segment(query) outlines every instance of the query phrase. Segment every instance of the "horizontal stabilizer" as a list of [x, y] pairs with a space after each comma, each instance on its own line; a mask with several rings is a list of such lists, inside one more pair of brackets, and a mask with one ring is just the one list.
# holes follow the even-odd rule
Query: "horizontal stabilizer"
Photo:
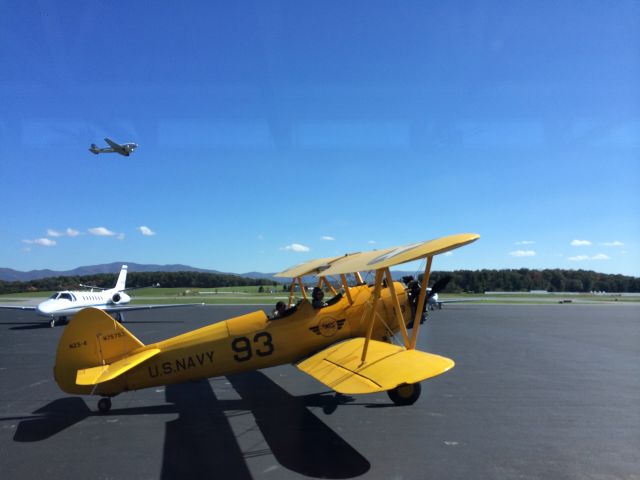
[[106, 382], [115, 378], [121, 375], [150, 358], [160, 353], [161, 349], [152, 348], [124, 358], [111, 364], [98, 366], [92, 368], [82, 369], [77, 371], [76, 382], [77, 385], [94, 385]]
[[361, 359], [365, 338], [356, 338], [332, 346], [297, 364], [298, 368], [337, 392], [345, 394], [358, 394], [379, 392], [392, 389], [402, 384], [412, 384], [446, 372], [455, 365], [452, 359], [416, 350], [407, 350], [403, 347], [379, 341], [371, 340], [368, 346], [366, 360], [363, 364]]

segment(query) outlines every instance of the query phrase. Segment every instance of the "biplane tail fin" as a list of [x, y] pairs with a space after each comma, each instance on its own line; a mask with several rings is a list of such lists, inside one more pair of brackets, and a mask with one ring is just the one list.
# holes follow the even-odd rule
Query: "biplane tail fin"
[[[158, 349], [144, 349], [144, 345], [120, 323], [103, 311], [95, 308], [85, 308], [74, 316], [66, 327], [58, 345], [54, 370], [55, 379], [61, 389], [68, 393], [90, 393], [93, 385], [112, 379], [153, 355], [148, 354], [142, 355], [138, 353], [151, 352]], [[100, 374], [93, 368], [100, 367]], [[83, 376], [79, 371], [85, 371]]]
[[319, 352], [296, 365], [301, 370], [337, 392], [345, 394], [360, 394], [387, 391], [404, 384], [413, 384], [441, 374], [454, 367], [454, 360], [414, 349], [406, 349], [400, 346], [374, 340], [369, 341], [366, 361], [362, 361], [362, 352], [365, 338], [355, 338], [337, 344]]

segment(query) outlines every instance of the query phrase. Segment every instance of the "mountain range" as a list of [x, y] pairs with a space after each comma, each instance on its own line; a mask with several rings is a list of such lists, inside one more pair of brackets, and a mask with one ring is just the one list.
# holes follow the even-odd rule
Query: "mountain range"
[[[237, 273], [225, 272], [209, 269], [203, 269], [181, 264], [170, 264], [166, 265], [150, 264], [140, 264], [133, 262], [122, 261], [102, 264], [78, 267], [72, 270], [58, 271], [48, 269], [25, 271], [20, 271], [8, 268], [0, 268], [0, 281], [6, 281], [10, 282], [19, 281], [23, 282], [51, 277], [64, 276], [81, 276], [110, 273], [115, 274], [119, 273], [122, 265], [128, 265], [130, 272], [176, 272], [181, 271], [211, 273], [220, 273], [236, 275], [248, 278], [273, 280], [287, 283], [289, 279], [273, 278], [274, 273], [264, 273], [255, 271], [243, 273]], [[414, 272], [392, 271], [392, 275], [394, 279], [398, 279], [405, 275], [410, 275]]]

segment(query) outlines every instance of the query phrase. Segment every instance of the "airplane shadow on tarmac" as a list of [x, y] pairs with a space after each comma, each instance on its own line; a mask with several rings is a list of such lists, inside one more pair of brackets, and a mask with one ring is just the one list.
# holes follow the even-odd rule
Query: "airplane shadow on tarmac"
[[[178, 418], [166, 423], [166, 428], [161, 478], [166, 480], [207, 476], [213, 471], [223, 471], [228, 478], [252, 478], [245, 459], [258, 455], [271, 453], [283, 467], [307, 476], [325, 478], [349, 478], [361, 475], [370, 469], [370, 462], [307, 408], [313, 406], [322, 408], [329, 415], [338, 407], [352, 402], [353, 398], [325, 393], [296, 397], [291, 395], [260, 372], [250, 372], [227, 377], [242, 399], [236, 400], [218, 400], [208, 380], [166, 386], [166, 399], [171, 405], [117, 409], [111, 411], [111, 416], [178, 413]], [[93, 415], [101, 415], [90, 410], [82, 398], [68, 397], [56, 400], [33, 412], [36, 417], [15, 418], [20, 420], [13, 440], [19, 442], [32, 442], [44, 440]], [[242, 452], [225, 412], [230, 411], [250, 411], [268, 446], [264, 452]]]

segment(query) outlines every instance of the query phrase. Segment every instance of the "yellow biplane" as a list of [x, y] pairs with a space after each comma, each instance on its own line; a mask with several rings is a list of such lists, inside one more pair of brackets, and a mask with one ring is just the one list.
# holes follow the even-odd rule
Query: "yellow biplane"
[[[57, 349], [54, 377], [59, 387], [67, 393], [99, 395], [98, 410], [107, 413], [111, 407], [110, 398], [122, 392], [236, 373], [290, 363], [338, 393], [359, 394], [387, 391], [394, 404], [411, 405], [420, 397], [420, 381], [446, 372], [455, 365], [451, 359], [420, 351], [415, 348], [427, 297], [427, 287], [433, 257], [477, 240], [478, 234], [459, 234], [398, 247], [315, 260], [298, 265], [275, 276], [292, 279], [288, 309], [276, 317], [269, 317], [261, 310], [213, 324], [149, 345], [144, 345], [122, 325], [101, 310], [88, 308], [75, 315], [64, 331]], [[390, 266], [426, 258], [423, 281], [419, 288], [410, 288], [392, 280]], [[319, 288], [323, 284], [336, 293], [328, 278], [339, 277], [343, 291], [328, 302], [310, 301], [307, 297], [302, 278], [310, 275], [317, 276]], [[372, 286], [363, 282], [361, 272], [376, 272]], [[296, 284], [304, 297], [296, 306], [292, 303]], [[390, 342], [396, 332], [401, 332], [402, 346]]]

